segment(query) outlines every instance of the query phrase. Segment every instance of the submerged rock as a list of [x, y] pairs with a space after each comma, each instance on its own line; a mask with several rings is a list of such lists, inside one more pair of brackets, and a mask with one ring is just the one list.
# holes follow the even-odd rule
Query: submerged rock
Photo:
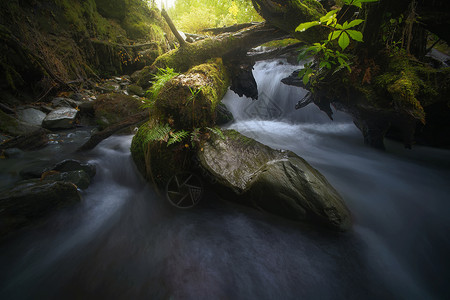
[[42, 126], [48, 129], [66, 129], [74, 127], [75, 125], [76, 118], [78, 114], [78, 110], [72, 108], [62, 107], [63, 108], [58, 108], [49, 113], [43, 121]]
[[229, 200], [235, 200], [262, 210], [295, 220], [310, 221], [321, 223], [340, 230], [347, 230], [351, 225], [351, 219], [350, 214], [338, 192], [331, 186], [323, 175], [294, 153], [289, 151], [278, 151], [246, 137], [235, 131], [225, 131], [225, 140], [215, 136], [205, 144], [202, 151], [198, 151], [198, 158], [201, 166], [222, 187], [233, 191], [236, 196], [231, 196]]

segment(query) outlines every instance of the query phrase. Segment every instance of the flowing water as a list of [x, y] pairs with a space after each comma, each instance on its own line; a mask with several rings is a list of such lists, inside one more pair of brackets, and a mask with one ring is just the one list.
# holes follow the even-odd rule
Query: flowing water
[[[271, 146], [294, 151], [323, 173], [344, 198], [354, 217], [354, 228], [346, 234], [338, 234], [292, 222], [222, 201], [209, 190], [198, 207], [184, 212], [173, 208], [144, 183], [134, 167], [129, 151], [131, 136], [111, 137], [81, 159], [97, 165], [98, 171], [93, 183], [83, 194], [83, 203], [54, 214], [48, 222], [26, 229], [0, 246], [0, 299], [284, 299], [445, 299], [450, 297], [450, 217], [450, 152], [418, 146], [406, 151], [398, 143], [388, 142], [386, 153], [364, 147], [361, 135], [346, 115], [336, 112], [333, 123], [312, 104], [296, 112], [292, 107], [306, 92], [298, 88], [284, 86], [278, 82], [296, 68], [279, 61], [265, 61], [257, 64], [254, 71], [260, 90], [259, 101], [254, 101], [228, 93], [224, 101], [236, 117], [236, 122], [228, 126]], [[24, 163], [17, 160], [2, 169], [20, 168]], [[40, 157], [54, 157], [51, 148], [39, 153]], [[6, 180], [13, 181], [14, 177], [3, 175]]]

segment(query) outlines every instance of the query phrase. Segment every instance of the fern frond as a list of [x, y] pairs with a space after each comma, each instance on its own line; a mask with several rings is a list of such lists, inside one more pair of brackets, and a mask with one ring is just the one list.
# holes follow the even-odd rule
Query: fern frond
[[146, 144], [151, 141], [167, 141], [167, 140], [172, 129], [168, 124], [158, 124], [151, 128], [147, 134], [145, 138], [143, 143]]
[[209, 128], [211, 127], [207, 127], [205, 128], [214, 134], [218, 135], [221, 139], [225, 139], [225, 137], [221, 129], [217, 127]]
[[175, 143], [180, 142], [184, 139], [188, 137], [190, 133], [189, 132], [184, 130], [179, 130], [181, 131], [172, 132], [170, 133], [170, 137], [167, 143], [167, 146], [169, 146]]

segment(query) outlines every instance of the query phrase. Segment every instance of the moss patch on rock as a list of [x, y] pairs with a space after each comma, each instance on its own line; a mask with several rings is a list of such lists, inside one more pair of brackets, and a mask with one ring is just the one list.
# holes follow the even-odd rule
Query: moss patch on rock
[[94, 104], [95, 115], [97, 122], [101, 128], [105, 128], [109, 126], [117, 123], [127, 117], [138, 113], [142, 111], [141, 106], [142, 105], [141, 101], [133, 97], [121, 94], [111, 93], [107, 94], [100, 95]]
[[191, 129], [199, 127], [213, 126], [215, 121], [215, 110], [218, 104], [226, 93], [228, 86], [228, 76], [221, 59], [217, 59], [209, 63], [196, 66], [189, 70], [186, 74], [182, 74], [173, 78], [163, 87], [159, 93], [155, 103], [155, 109], [161, 121], [171, 124], [177, 129]]

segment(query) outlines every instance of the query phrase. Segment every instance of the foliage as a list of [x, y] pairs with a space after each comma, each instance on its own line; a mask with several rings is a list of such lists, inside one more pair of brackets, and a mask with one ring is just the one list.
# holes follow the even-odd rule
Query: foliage
[[256, 13], [250, 0], [177, 0], [174, 7], [168, 11], [173, 20], [179, 30], [191, 33], [197, 33], [206, 28], [227, 26], [239, 23], [258, 21], [262, 21], [262, 18]]
[[151, 87], [146, 93], [146, 99], [144, 99], [143, 109], [144, 108], [149, 108], [153, 107], [154, 102], [156, 99], [160, 91], [168, 81], [172, 79], [174, 77], [179, 75], [179, 73], [175, 72], [174, 69], [168, 67], [164, 69], [162, 68], [158, 68], [158, 73], [153, 77], [154, 81]]
[[[359, 42], [363, 42], [363, 33], [354, 28], [365, 21], [362, 19], [354, 19], [349, 22], [347, 21], [340, 25], [340, 19], [337, 18], [339, 10], [332, 10], [322, 17], [317, 21], [306, 22], [299, 25], [295, 31], [303, 32], [315, 26], [321, 26], [330, 30], [327, 40], [322, 43], [315, 43], [311, 46], [303, 48], [299, 55], [299, 60], [313, 57], [318, 61], [317, 65], [312, 62], [306, 63], [304, 68], [299, 74], [303, 81], [304, 85], [310, 83], [314, 84], [318, 80], [324, 79], [323, 77], [317, 78], [323, 69], [331, 70], [335, 73], [343, 69], [347, 69], [351, 73], [350, 62], [350, 56], [341, 52], [346, 50], [352, 40]], [[375, 2], [379, 0], [343, 0], [344, 4], [351, 6], [352, 5], [361, 8], [362, 3]], [[341, 50], [336, 50], [336, 41]]]
[[168, 147], [174, 144], [183, 142], [185, 143], [185, 147], [189, 147], [189, 142], [194, 149], [197, 145], [202, 145], [204, 141], [208, 140], [210, 136], [208, 131], [214, 134], [219, 136], [220, 138], [225, 139], [225, 137], [221, 129], [216, 127], [194, 128], [192, 131], [182, 130], [175, 131], [168, 123], [164, 124], [158, 123], [154, 125], [148, 130], [142, 142], [142, 146], [145, 147], [149, 142], [154, 141], [166, 142]]

